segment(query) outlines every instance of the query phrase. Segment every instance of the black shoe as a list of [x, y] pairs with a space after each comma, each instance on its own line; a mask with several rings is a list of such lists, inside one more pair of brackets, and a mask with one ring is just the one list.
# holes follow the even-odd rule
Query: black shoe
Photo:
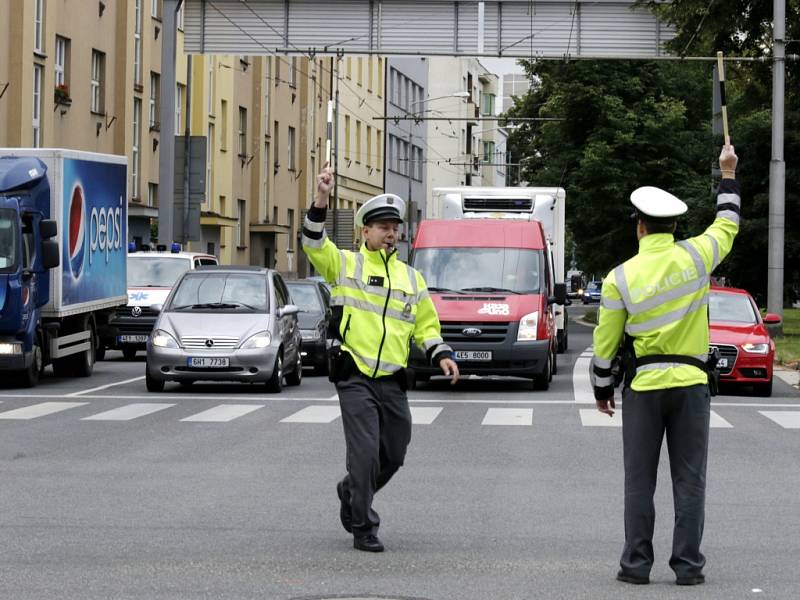
[[350, 504], [345, 502], [344, 495], [343, 484], [340, 480], [336, 487], [338, 497], [340, 501], [340, 519], [343, 527], [348, 533], [352, 533], [352, 514]]
[[370, 534], [363, 536], [354, 536], [354, 548], [360, 550], [370, 552], [384, 552], [384, 546], [375, 535]]
[[685, 586], [689, 586], [703, 584], [705, 581], [705, 577], [701, 572], [701, 574], [690, 576], [681, 576], [677, 577], [676, 582], [677, 585]]
[[649, 584], [650, 582], [649, 577], [643, 577], [627, 574], [626, 575], [621, 569], [617, 574], [616, 579], [619, 581], [632, 584], [640, 585]]

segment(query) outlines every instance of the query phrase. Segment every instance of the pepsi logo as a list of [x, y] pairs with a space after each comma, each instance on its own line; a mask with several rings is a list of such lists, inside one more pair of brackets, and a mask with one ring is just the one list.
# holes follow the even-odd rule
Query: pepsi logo
[[80, 185], [76, 185], [73, 189], [69, 207], [68, 247], [69, 257], [69, 262], [72, 274], [75, 279], [79, 278], [83, 268], [86, 245], [85, 207], [84, 194]]

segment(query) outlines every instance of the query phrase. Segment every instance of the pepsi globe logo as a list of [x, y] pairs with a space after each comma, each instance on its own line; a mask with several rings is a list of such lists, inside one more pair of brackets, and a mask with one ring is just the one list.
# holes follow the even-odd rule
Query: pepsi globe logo
[[85, 225], [85, 208], [84, 195], [81, 186], [77, 185], [73, 189], [69, 207], [68, 249], [69, 255], [69, 262], [72, 274], [76, 280], [80, 277], [83, 267], [86, 244]]

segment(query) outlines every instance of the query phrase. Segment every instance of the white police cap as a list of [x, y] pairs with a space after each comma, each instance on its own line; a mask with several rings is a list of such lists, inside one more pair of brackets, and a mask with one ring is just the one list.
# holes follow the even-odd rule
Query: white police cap
[[400, 197], [394, 194], [387, 193], [375, 196], [369, 199], [358, 211], [356, 215], [356, 225], [361, 228], [373, 221], [380, 220], [394, 220], [402, 223], [406, 208], [405, 201]]
[[645, 186], [636, 189], [631, 194], [630, 198], [632, 203], [641, 214], [656, 218], [667, 218], [676, 217], [683, 214], [688, 211], [688, 206], [680, 199], [668, 192], [656, 187], [649, 186]]

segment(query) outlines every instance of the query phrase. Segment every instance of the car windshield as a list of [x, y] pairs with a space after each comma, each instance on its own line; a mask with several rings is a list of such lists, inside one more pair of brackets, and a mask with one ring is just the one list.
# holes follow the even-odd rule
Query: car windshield
[[184, 273], [191, 267], [191, 260], [185, 257], [171, 256], [143, 255], [139, 256], [129, 256], [127, 263], [127, 287], [164, 287], [171, 288], [180, 277]]
[[296, 305], [303, 311], [311, 313], [320, 313], [325, 312], [314, 285], [286, 283], [291, 295], [292, 303]]
[[602, 283], [603, 282], [594, 282], [594, 281], [589, 283], [587, 287], [587, 291], [601, 291]]
[[246, 274], [193, 272], [185, 276], [180, 282], [174, 293], [169, 309], [173, 311], [230, 312], [267, 312], [268, 306], [267, 281], [263, 274]]
[[8, 271], [12, 270], [16, 267], [17, 259], [17, 243], [18, 229], [16, 215], [15, 211], [10, 209], [0, 209], [0, 271]]
[[715, 293], [711, 292], [709, 296], [709, 320], [712, 322], [732, 322], [748, 324], [755, 324], [758, 320], [754, 309], [749, 297], [740, 294], [722, 293]]
[[416, 250], [412, 265], [422, 273], [429, 289], [434, 292], [502, 292], [522, 294], [541, 293], [542, 282], [541, 271], [541, 251], [528, 249], [502, 248], [424, 248]]

